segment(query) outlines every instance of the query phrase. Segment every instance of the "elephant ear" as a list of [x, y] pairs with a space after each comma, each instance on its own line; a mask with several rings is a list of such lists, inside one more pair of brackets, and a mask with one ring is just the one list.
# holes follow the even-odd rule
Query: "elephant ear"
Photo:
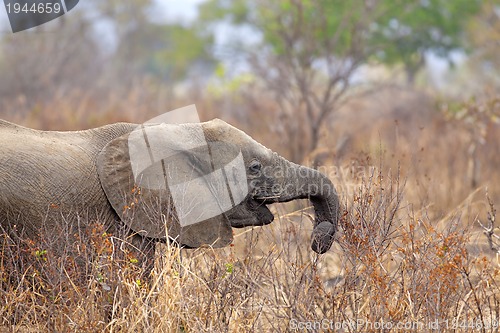
[[142, 125], [133, 131], [109, 142], [99, 154], [97, 162], [97, 168], [101, 184], [111, 205], [121, 219], [130, 229], [146, 237], [175, 239], [179, 244], [191, 247], [206, 245], [221, 247], [229, 245], [232, 241], [232, 231], [227, 214], [230, 209], [242, 201], [248, 192], [246, 180], [242, 155], [233, 149], [219, 149], [207, 141], [201, 124], [158, 124], [154, 125]]

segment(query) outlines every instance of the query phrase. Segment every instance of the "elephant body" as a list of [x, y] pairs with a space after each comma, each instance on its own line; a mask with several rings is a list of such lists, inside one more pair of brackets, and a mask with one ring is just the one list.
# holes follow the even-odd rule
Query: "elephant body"
[[[131, 124], [120, 123], [89, 130], [68, 132], [52, 132], [40, 131], [22, 127], [0, 120], [0, 217], [4, 227], [7, 223], [14, 224], [22, 236], [34, 237], [58, 218], [81, 215], [91, 219], [98, 219], [111, 227], [116, 216], [104, 193], [97, 173], [96, 164], [97, 155], [109, 141], [133, 130], [135, 126]], [[18, 223], [18, 221], [41, 221], [30, 223]]]
[[118, 123], [88, 130], [63, 132], [34, 130], [0, 120], [0, 232], [19, 238], [35, 238], [61, 232], [61, 226], [68, 222], [70, 233], [80, 232], [96, 221], [105, 225], [108, 232], [127, 238], [147, 257], [152, 258], [151, 245], [158, 241], [172, 241], [181, 246], [192, 248], [204, 245], [219, 247], [228, 245], [232, 240], [232, 227], [258, 226], [271, 223], [273, 216], [265, 205], [277, 202], [284, 202], [308, 197], [314, 205], [316, 217], [312, 249], [321, 254], [330, 248], [337, 226], [339, 210], [338, 197], [331, 182], [315, 170], [291, 163], [255, 141], [243, 132], [218, 119], [200, 124], [153, 124], [145, 125]]

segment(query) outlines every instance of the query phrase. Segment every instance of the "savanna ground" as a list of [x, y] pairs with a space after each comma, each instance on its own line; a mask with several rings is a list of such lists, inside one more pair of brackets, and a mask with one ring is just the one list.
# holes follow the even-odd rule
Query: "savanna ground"
[[[500, 263], [480, 224], [494, 223], [496, 206], [500, 201], [500, 145], [500, 129], [498, 124], [499, 102], [496, 94], [468, 102], [438, 102], [438, 98], [422, 91], [390, 88], [359, 98], [355, 98], [336, 112], [323, 129], [320, 148], [306, 156], [302, 162], [316, 167], [332, 178], [343, 204], [337, 243], [325, 255], [317, 255], [310, 250], [311, 210], [306, 201], [272, 206], [277, 218], [270, 226], [235, 230], [234, 244], [224, 249], [181, 250], [158, 244], [156, 266], [150, 283], [144, 280], [133, 256], [117, 256], [113, 235], [106, 234], [96, 220], [94, 229], [79, 242], [68, 244], [68, 253], [78, 253], [85, 266], [83, 279], [76, 257], [52, 254], [43, 244], [28, 240], [14, 241], [2, 235], [0, 242], [0, 331], [25, 332], [296, 332], [343, 331], [348, 332], [461, 331], [498, 332], [500, 317]], [[143, 81], [125, 97], [117, 95], [98, 99], [78, 91], [64, 93], [41, 105], [31, 105], [21, 98], [2, 105], [2, 118], [28, 126], [46, 129], [80, 129], [118, 121], [142, 122], [150, 118], [160, 102], [164, 111], [193, 102], [185, 100], [160, 100], [157, 93]], [[217, 116], [243, 129], [258, 141], [287, 157], [294, 156], [291, 133], [276, 125], [276, 107], [270, 98], [267, 108], [254, 109], [239, 98], [200, 98], [196, 105], [205, 120]], [[97, 253], [100, 259], [90, 262], [91, 253]], [[223, 110], [236, 110], [240, 113], [228, 114]]]

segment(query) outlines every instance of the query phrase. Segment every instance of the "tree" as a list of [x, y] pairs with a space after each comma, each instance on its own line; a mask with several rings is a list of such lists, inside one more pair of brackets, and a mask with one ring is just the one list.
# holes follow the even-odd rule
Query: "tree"
[[192, 28], [186, 27], [176, 24], [168, 24], [146, 23], [140, 29], [130, 34], [126, 40], [121, 41], [117, 51], [118, 55], [123, 50], [130, 48], [131, 43], [135, 50], [133, 59], [136, 69], [141, 72], [171, 83], [177, 83], [185, 78], [193, 71], [199, 70], [209, 72], [215, 62], [206, 45], [211, 45], [211, 36], [204, 38], [199, 36]]
[[279, 0], [270, 2], [262, 0], [251, 1], [247, 0], [211, 0], [200, 6], [200, 19], [205, 30], [207, 25], [223, 21], [239, 26], [251, 27], [261, 38], [259, 44], [242, 50], [247, 55], [253, 70], [264, 83], [266, 91], [271, 92], [281, 111], [278, 117], [287, 129], [287, 135], [296, 149], [291, 159], [298, 161], [318, 146], [321, 128], [327, 118], [346, 101], [348, 89], [353, 87], [353, 74], [364, 64], [374, 61], [390, 64], [403, 63], [407, 70], [409, 81], [413, 81], [416, 72], [424, 64], [423, 55], [431, 51], [444, 56], [461, 45], [461, 34], [466, 18], [477, 10], [479, 0], [459, 0], [455, 1], [433, 0], [415, 2], [408, 0], [370, 0]]
[[[71, 86], [86, 87], [92, 85], [96, 75], [102, 70], [102, 66], [98, 43], [91, 36], [92, 22], [79, 11], [71, 11], [71, 20], [60, 18], [49, 27], [42, 25], [38, 26], [31, 31], [25, 31], [14, 34], [5, 34], [0, 39], [0, 70], [2, 74], [0, 78], [0, 97], [2, 101], [19, 98], [26, 99], [31, 106], [35, 105], [37, 101], [46, 101], [54, 98], [63, 91], [68, 91]], [[78, 35], [78, 42], [74, 37]]]
[[[114, 64], [119, 72], [132, 79], [140, 74], [146, 74], [167, 82], [176, 83], [186, 78], [192, 68], [209, 67], [213, 64], [213, 60], [206, 47], [212, 43], [212, 36], [202, 37], [192, 28], [178, 23], [152, 22], [150, 14], [154, 4], [153, 0], [135, 0], [126, 2], [113, 0], [104, 2], [97, 2], [96, 7], [101, 12], [101, 17], [105, 17], [113, 23], [118, 45], [114, 54]], [[121, 75], [121, 80], [125, 79]]]
[[370, 38], [370, 47], [377, 51], [373, 54], [377, 60], [389, 65], [403, 64], [407, 75], [408, 82], [412, 84], [418, 71], [425, 65], [425, 54], [431, 52], [443, 58], [449, 58], [451, 52], [459, 50], [466, 50], [467, 46], [464, 36], [469, 20], [480, 10], [482, 1], [476, 0], [459, 0], [449, 1], [445, 0], [397, 1], [386, 0], [378, 5], [387, 9], [374, 24]]
[[279, 122], [285, 129], [290, 145], [295, 148], [290, 154], [291, 160], [300, 161], [309, 152], [317, 147], [320, 136], [320, 129], [327, 116], [340, 105], [350, 82], [353, 72], [369, 57], [361, 47], [368, 27], [369, 17], [378, 15], [361, 1], [279, 1], [267, 2], [262, 0], [252, 1], [239, 0], [231, 2], [209, 2], [202, 6], [201, 11], [201, 21], [216, 21], [227, 17], [235, 24], [246, 24], [252, 26], [262, 37], [261, 45], [256, 50], [247, 52], [253, 70], [265, 85], [265, 91], [271, 92], [280, 109]]
[[[31, 106], [52, 100], [57, 96], [67, 95], [68, 91], [76, 90], [83, 91], [87, 94], [92, 91], [102, 95], [109, 95], [110, 90], [117, 94], [122, 90], [126, 91], [135, 82], [140, 81], [146, 76], [171, 84], [184, 80], [191, 70], [203, 70], [214, 63], [207, 49], [211, 37], [201, 38], [194, 29], [173, 23], [159, 23], [151, 22], [150, 10], [154, 4], [153, 0], [109, 1], [101, 1], [93, 0], [78, 7], [79, 11], [73, 11], [48, 25], [41, 25], [30, 31], [13, 34], [6, 34], [0, 37], [0, 70], [2, 74], [0, 81], [0, 96], [4, 99], [15, 99], [19, 96], [27, 96]], [[116, 41], [116, 47], [110, 47], [106, 44], [109, 40]]]
[[470, 91], [481, 92], [487, 87], [498, 90], [500, 89], [500, 57], [498, 56], [500, 52], [500, 15], [499, 13], [500, 7], [492, 1], [485, 1], [480, 12], [471, 21], [467, 29], [467, 35], [471, 50], [471, 55], [467, 61], [469, 69], [465, 74], [467, 84], [464, 88]]

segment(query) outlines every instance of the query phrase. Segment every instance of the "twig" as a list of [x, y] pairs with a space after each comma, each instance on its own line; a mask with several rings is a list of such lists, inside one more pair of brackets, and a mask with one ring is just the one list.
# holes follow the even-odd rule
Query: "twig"
[[477, 221], [483, 229], [483, 233], [486, 235], [490, 249], [496, 253], [500, 255], [500, 236], [495, 234], [495, 229], [498, 229], [495, 225], [496, 219], [496, 210], [492, 201], [488, 194], [486, 194], [489, 205], [489, 210], [487, 213], [487, 218], [488, 222], [486, 227], [479, 219]]

